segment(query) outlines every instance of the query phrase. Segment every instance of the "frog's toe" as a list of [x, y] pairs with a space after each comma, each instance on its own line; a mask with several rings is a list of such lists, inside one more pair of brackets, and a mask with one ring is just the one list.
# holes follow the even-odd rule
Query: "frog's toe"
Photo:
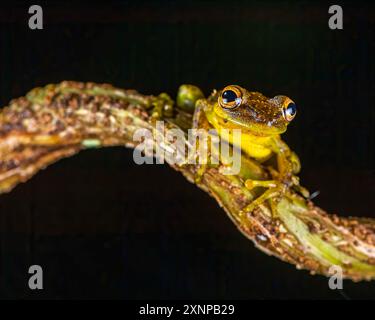
[[253, 211], [254, 210], [265, 201], [269, 199], [274, 198], [280, 196], [283, 192], [282, 188], [279, 184], [278, 186], [270, 188], [267, 190], [261, 195], [246, 206], [241, 210], [240, 217], [244, 217], [248, 213]]
[[245, 181], [245, 185], [247, 189], [251, 190], [255, 188], [255, 187], [259, 187], [272, 188], [277, 187], [279, 183], [277, 181], [273, 180], [258, 180], [248, 179]]
[[305, 188], [301, 186], [299, 186], [298, 190], [304, 198], [308, 199], [310, 198], [310, 194], [309, 190], [308, 190]]

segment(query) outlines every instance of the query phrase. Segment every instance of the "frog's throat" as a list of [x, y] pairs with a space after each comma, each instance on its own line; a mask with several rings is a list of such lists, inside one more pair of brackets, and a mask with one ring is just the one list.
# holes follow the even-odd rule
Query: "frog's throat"
[[[274, 137], [270, 135], [266, 135], [254, 134], [251, 130], [242, 128], [237, 126], [232, 129], [241, 129], [241, 134], [239, 138], [237, 135], [235, 139], [234, 132], [229, 127], [223, 126], [214, 121], [211, 124], [216, 130], [220, 138], [239, 148], [246, 154], [251, 157], [260, 161], [263, 161], [267, 159], [271, 156], [272, 152], [268, 146], [273, 138]], [[224, 134], [223, 130], [230, 130]]]
[[264, 125], [250, 124], [245, 125], [240, 123], [237, 123], [231, 119], [224, 119], [220, 117], [213, 112], [207, 112], [206, 115], [208, 121], [219, 133], [223, 129], [233, 130], [234, 129], [241, 130], [241, 135], [244, 135], [258, 137], [269, 137], [276, 136], [282, 133], [283, 131], [278, 130], [275, 128], [270, 128]]

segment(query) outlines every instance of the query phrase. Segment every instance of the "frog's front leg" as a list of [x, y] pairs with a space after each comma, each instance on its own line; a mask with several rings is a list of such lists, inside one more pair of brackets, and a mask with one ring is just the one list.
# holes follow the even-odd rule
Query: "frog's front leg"
[[[197, 169], [195, 176], [195, 183], [199, 183], [201, 180], [205, 172], [211, 165], [209, 160], [210, 158], [211, 152], [216, 152], [209, 147], [208, 139], [210, 138], [208, 133], [210, 126], [206, 117], [204, 109], [204, 104], [199, 101], [197, 101], [193, 117], [193, 134], [198, 140], [194, 139], [195, 143], [194, 147], [194, 155]], [[206, 143], [206, 146], [200, 146], [199, 143]], [[205, 152], [207, 154], [201, 154], [201, 152]]]
[[297, 155], [289, 149], [288, 145], [280, 139], [274, 139], [274, 146], [273, 150], [277, 153], [277, 160], [279, 172], [279, 176], [278, 180], [289, 188], [292, 187], [296, 190], [306, 198], [310, 195], [308, 190], [299, 184], [299, 179], [296, 175], [300, 170], [301, 167], [299, 159]]
[[[195, 134], [199, 130], [206, 130], [203, 132], [207, 133], [210, 127], [205, 115], [204, 108], [204, 104], [198, 100], [205, 98], [202, 92], [198, 87], [191, 85], [185, 84], [180, 86], [178, 92], [176, 100], [177, 102], [177, 107], [189, 113], [193, 113], [192, 130], [193, 128], [192, 134], [195, 135], [193, 140], [194, 145], [189, 146], [193, 151], [190, 157], [186, 160], [186, 164], [181, 164], [184, 165], [194, 163], [196, 163], [198, 168], [196, 172], [195, 179], [196, 183], [200, 182], [201, 178], [209, 165], [208, 161], [209, 157], [207, 154], [204, 158], [199, 154], [201, 150], [199, 146], [199, 138], [196, 142], [196, 138], [200, 136]], [[211, 152], [207, 148], [203, 148], [207, 152]], [[206, 141], [207, 144], [207, 139], [201, 139]], [[203, 158], [205, 160], [203, 163]]]
[[[300, 170], [301, 167], [299, 159], [297, 155], [289, 149], [288, 145], [278, 138], [276, 138], [271, 142], [270, 148], [276, 155], [277, 165], [277, 169], [270, 167], [269, 169], [272, 176], [274, 180], [271, 180], [272, 184], [276, 184], [281, 183], [287, 188], [294, 187], [306, 197], [308, 197], [308, 192], [306, 189], [299, 185], [299, 179], [296, 175]], [[252, 186], [251, 182], [249, 180], [247, 185]], [[256, 182], [252, 184], [256, 186]]]
[[[220, 142], [221, 138], [219, 133], [212, 127], [207, 118], [206, 112], [209, 111], [205, 100], [197, 100], [193, 120], [193, 128], [196, 132], [192, 133], [197, 137], [194, 147], [195, 147], [195, 162], [197, 169], [195, 175], [195, 183], [199, 183], [201, 180], [207, 169], [219, 166], [220, 162], [223, 166], [223, 163], [230, 162], [224, 160], [225, 155], [220, 152], [221, 150], [219, 145], [223, 145]], [[242, 185], [242, 183], [237, 176], [228, 174], [227, 177], [234, 185]]]
[[299, 185], [299, 181], [295, 174], [300, 168], [299, 159], [281, 139], [275, 139], [270, 147], [276, 154], [278, 170], [271, 170], [271, 173], [274, 179], [265, 181], [259, 180], [253, 180], [249, 179], [245, 181], [245, 186], [250, 190], [256, 187], [264, 187], [268, 189], [260, 196], [243, 209], [241, 215], [254, 210], [254, 209], [265, 201], [273, 198], [277, 198], [285, 194], [288, 189], [294, 186], [303, 196], [308, 197], [309, 193], [306, 189]]
[[[188, 113], [193, 113], [193, 125], [192, 129], [199, 129], [204, 127], [205, 117], [202, 104], [197, 104], [197, 100], [204, 98], [202, 91], [198, 87], [188, 84], [184, 84], [179, 87], [176, 99], [177, 107], [178, 108]], [[150, 105], [151, 111], [152, 121], [162, 120], [166, 117], [173, 117], [174, 111], [174, 103], [167, 93], [161, 93], [161, 94], [153, 98]], [[189, 164], [196, 163], [199, 156], [196, 151], [193, 153], [189, 152], [189, 156], [178, 166], [184, 166]], [[206, 169], [207, 164], [201, 164], [198, 168], [195, 180], [199, 182]], [[195, 150], [199, 150], [196, 145], [189, 147]]]

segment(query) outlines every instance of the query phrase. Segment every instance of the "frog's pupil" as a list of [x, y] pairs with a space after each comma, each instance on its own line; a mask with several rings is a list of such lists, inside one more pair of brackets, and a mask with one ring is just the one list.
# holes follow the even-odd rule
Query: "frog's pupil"
[[227, 90], [223, 92], [222, 97], [224, 103], [228, 103], [233, 102], [237, 99], [237, 97], [236, 93], [232, 90]]
[[287, 111], [289, 116], [293, 116], [295, 115], [297, 110], [296, 109], [296, 105], [293, 103], [289, 103], [288, 108], [287, 106]]

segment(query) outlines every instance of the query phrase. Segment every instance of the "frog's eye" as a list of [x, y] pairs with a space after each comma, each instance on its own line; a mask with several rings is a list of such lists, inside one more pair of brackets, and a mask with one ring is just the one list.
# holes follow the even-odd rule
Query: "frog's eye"
[[221, 96], [219, 98], [219, 103], [221, 107], [229, 109], [232, 109], [240, 105], [242, 100], [242, 93], [240, 89], [236, 86], [228, 86], [223, 89]]
[[283, 114], [284, 118], [288, 121], [292, 121], [294, 118], [297, 112], [297, 108], [294, 102], [289, 102], [283, 110]]

